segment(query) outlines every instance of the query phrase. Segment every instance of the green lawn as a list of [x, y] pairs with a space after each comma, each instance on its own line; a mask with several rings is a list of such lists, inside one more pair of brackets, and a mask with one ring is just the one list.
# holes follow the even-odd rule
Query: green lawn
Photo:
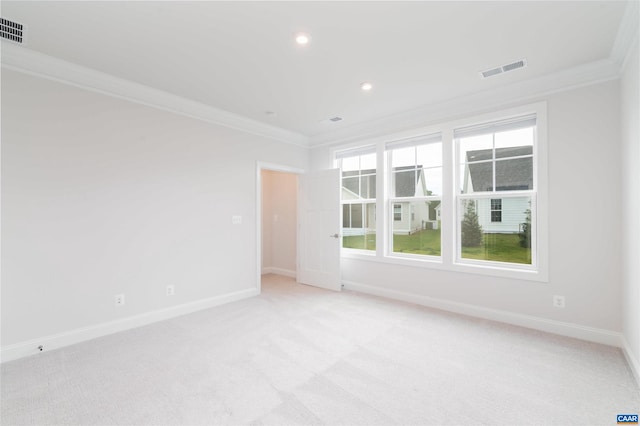
[[468, 259], [475, 259], [526, 264], [531, 264], [531, 249], [521, 247], [519, 243], [519, 234], [484, 234], [483, 241], [483, 246], [477, 247], [463, 247], [462, 252], [462, 257]]
[[[425, 230], [409, 235], [394, 235], [394, 251], [403, 253], [422, 254], [440, 256], [440, 230]], [[345, 236], [343, 239], [343, 247], [348, 248], [364, 249], [369, 250], [375, 250], [376, 242], [376, 234], [372, 234], [364, 236]]]
[[343, 247], [346, 248], [362, 249], [369, 250], [376, 250], [376, 234], [370, 234], [365, 236], [347, 236], [343, 237]]
[[[519, 244], [519, 236], [515, 234], [484, 234], [482, 247], [462, 247], [462, 257], [466, 259], [476, 259], [503, 262], [527, 264], [531, 264], [531, 248], [522, 248]], [[394, 235], [394, 252], [416, 254], [421, 254], [437, 256], [441, 255], [441, 239], [439, 230], [424, 230], [410, 235]], [[375, 250], [376, 242], [375, 233], [364, 236], [347, 236], [343, 238], [343, 247], [370, 250]]]
[[440, 256], [441, 252], [441, 241], [440, 230], [423, 230], [410, 235], [394, 235], [393, 240], [393, 251], [401, 253], [418, 254]]

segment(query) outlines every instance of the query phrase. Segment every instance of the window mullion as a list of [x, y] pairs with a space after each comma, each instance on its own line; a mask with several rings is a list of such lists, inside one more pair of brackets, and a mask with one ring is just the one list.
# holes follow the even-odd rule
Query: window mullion
[[442, 131], [442, 168], [443, 188], [441, 202], [441, 254], [442, 260], [445, 265], [449, 265], [453, 264], [457, 238], [456, 233], [457, 227], [453, 225], [456, 223], [457, 210], [454, 205], [455, 194], [459, 185], [458, 180], [459, 178], [456, 165], [457, 155], [456, 148], [453, 139], [453, 130], [450, 126]]
[[386, 165], [387, 159], [385, 153], [385, 146], [382, 142], [377, 145], [376, 192], [376, 254], [379, 258], [385, 256], [387, 249], [387, 232], [386, 234], [388, 214], [385, 207], [385, 198], [387, 195], [387, 180]]
[[496, 192], [496, 168], [497, 170], [496, 160], [495, 133], [493, 133], [492, 136], [492, 147], [493, 145], [492, 152], [492, 180], [493, 178], [492, 185], [492, 190]]

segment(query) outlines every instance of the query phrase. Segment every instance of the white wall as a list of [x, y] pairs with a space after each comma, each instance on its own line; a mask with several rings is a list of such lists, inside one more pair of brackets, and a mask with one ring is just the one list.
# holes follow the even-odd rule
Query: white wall
[[[561, 322], [579, 325], [574, 332], [589, 334], [592, 328], [604, 331], [603, 341], [615, 336], [622, 328], [621, 306], [620, 217], [620, 158], [619, 85], [617, 80], [554, 94], [527, 102], [548, 100], [548, 133], [550, 270], [548, 283], [544, 283], [390, 264], [350, 258], [343, 259], [343, 281], [349, 286], [431, 305], [434, 297], [439, 306], [538, 326], [552, 329]], [[318, 169], [330, 167], [329, 147], [312, 149], [311, 166]], [[566, 309], [552, 307], [552, 295], [566, 296]], [[602, 216], [594, 217], [592, 213], [600, 209]], [[425, 125], [430, 124], [429, 117], [425, 117]], [[499, 313], [514, 313], [511, 317]]]
[[[2, 349], [27, 341], [160, 310], [169, 307], [255, 289], [256, 281], [256, 161], [274, 162], [302, 169], [307, 168], [309, 150], [46, 80], [2, 69], [2, 330]], [[126, 306], [114, 308], [114, 294], [126, 295]], [[175, 284], [176, 296], [165, 297], [165, 285]], [[242, 215], [242, 225], [231, 225], [231, 215]]]
[[627, 60], [621, 83], [621, 92], [622, 156], [622, 206], [623, 218], [622, 222], [623, 264], [623, 331], [627, 346], [627, 356], [631, 358], [638, 381], [640, 382], [640, 207], [640, 112], [639, 101], [640, 95], [639, 50], [638, 39]]
[[298, 186], [297, 175], [290, 173], [278, 172], [264, 169], [262, 173], [263, 193], [263, 215], [262, 220], [263, 231], [262, 253], [263, 261], [262, 268], [264, 273], [277, 273], [295, 276], [297, 265], [297, 192]]

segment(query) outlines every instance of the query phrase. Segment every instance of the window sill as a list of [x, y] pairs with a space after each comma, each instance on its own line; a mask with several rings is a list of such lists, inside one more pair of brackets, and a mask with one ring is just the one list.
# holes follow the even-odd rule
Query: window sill
[[378, 256], [376, 252], [370, 251], [350, 249], [342, 249], [341, 256], [344, 259], [350, 259], [394, 265], [461, 273], [473, 274], [503, 278], [540, 282], [544, 283], [548, 282], [548, 278], [547, 274], [539, 270], [529, 269], [511, 268], [507, 265], [503, 266], [494, 264], [485, 265], [457, 262], [449, 264], [445, 264], [442, 259], [434, 257], [423, 259], [401, 256], [386, 255], [382, 257]]

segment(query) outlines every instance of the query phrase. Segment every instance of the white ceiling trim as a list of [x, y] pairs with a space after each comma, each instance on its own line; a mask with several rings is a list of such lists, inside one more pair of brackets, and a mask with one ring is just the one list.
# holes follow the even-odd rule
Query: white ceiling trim
[[365, 139], [376, 138], [413, 128], [423, 127], [444, 121], [514, 103], [527, 101], [554, 93], [560, 92], [620, 78], [620, 66], [611, 59], [606, 59], [579, 66], [525, 81], [510, 84], [497, 88], [428, 105], [409, 111], [350, 126], [331, 132], [311, 137], [311, 147], [340, 145]]
[[640, 18], [640, 4], [637, 0], [628, 2], [621, 22], [618, 31], [611, 53], [611, 58], [617, 63], [621, 70], [625, 67], [627, 59], [629, 56], [634, 43], [638, 37]]
[[167, 111], [252, 134], [304, 147], [309, 147], [309, 137], [284, 129], [257, 121], [137, 83], [126, 80], [92, 69], [75, 64], [16, 45], [2, 41], [1, 48], [1, 57], [2, 67], [24, 73], [60, 82], [92, 91]]

